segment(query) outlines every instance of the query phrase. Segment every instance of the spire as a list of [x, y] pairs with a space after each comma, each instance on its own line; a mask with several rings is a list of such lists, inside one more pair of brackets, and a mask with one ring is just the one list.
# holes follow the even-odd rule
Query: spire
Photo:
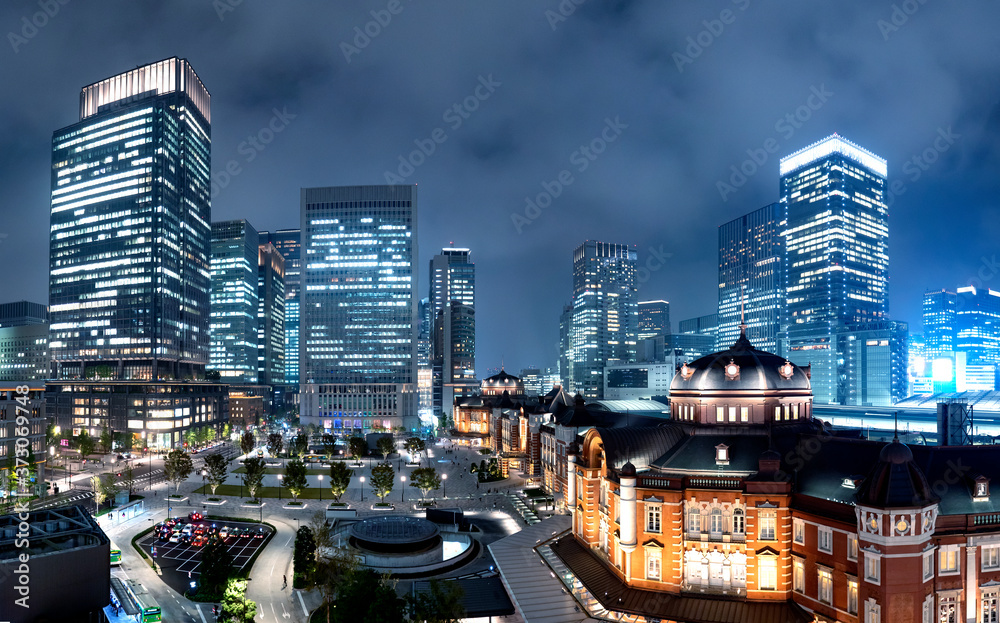
[[745, 333], [747, 326], [745, 322], [745, 284], [741, 286], [741, 318], [739, 327], [740, 327], [741, 336], [745, 336]]
[[898, 443], [898, 411], [894, 411], [894, 443]]

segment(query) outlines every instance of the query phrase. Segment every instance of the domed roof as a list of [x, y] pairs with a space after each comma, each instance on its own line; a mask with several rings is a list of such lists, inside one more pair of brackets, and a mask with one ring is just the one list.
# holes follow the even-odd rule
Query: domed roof
[[681, 367], [673, 379], [670, 388], [671, 392], [705, 391], [790, 390], [811, 391], [811, 383], [804, 369], [775, 354], [755, 349], [742, 330], [739, 338], [731, 348], [705, 356]]
[[629, 461], [623, 465], [619, 472], [621, 477], [636, 477], [636, 469], [634, 465]]
[[925, 506], [938, 500], [931, 490], [925, 475], [915, 462], [911, 450], [905, 445], [895, 440], [885, 446], [880, 453], [879, 460], [857, 491], [856, 497], [859, 504], [881, 508], [908, 508]]
[[521, 382], [520, 378], [509, 374], [501, 367], [501, 371], [497, 374], [487, 378], [482, 382], [497, 385], [513, 385]]

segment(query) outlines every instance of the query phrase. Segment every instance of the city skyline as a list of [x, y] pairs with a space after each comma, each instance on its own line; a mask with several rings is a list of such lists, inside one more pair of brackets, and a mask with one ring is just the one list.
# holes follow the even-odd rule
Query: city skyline
[[[0, 71], [13, 84], [35, 85], [31, 76], [46, 75], [45, 85], [27, 87], [40, 96], [4, 101], [0, 132], [16, 153], [2, 168], [5, 205], [25, 207], [0, 243], [0, 259], [25, 267], [14, 299], [46, 300], [44, 256], [51, 131], [75, 122], [73, 99], [80, 86], [171, 55], [188, 58], [211, 89], [213, 100], [213, 221], [245, 218], [262, 230], [294, 228], [298, 188], [321, 185], [386, 183], [386, 171], [422, 186], [423, 249], [456, 245], [474, 249], [483, 292], [478, 323], [477, 377], [504, 358], [509, 369], [555, 365], [560, 301], [545, 293], [565, 289], [570, 279], [562, 259], [585, 239], [605, 239], [635, 245], [646, 273], [638, 297], [671, 300], [675, 320], [711, 313], [717, 300], [714, 240], [718, 226], [777, 199], [778, 159], [837, 130], [887, 160], [892, 252], [889, 293], [892, 316], [918, 330], [924, 290], [989, 284], [994, 272], [993, 237], [996, 93], [979, 87], [996, 74], [995, 41], [977, 25], [990, 21], [966, 6], [951, 12], [930, 4], [893, 25], [891, 6], [857, 5], [850, 11], [726, 3], [718, 7], [618, 3], [611, 7], [584, 4], [565, 17], [556, 7], [516, 1], [466, 16], [465, 29], [439, 29], [442, 48], [463, 50], [459, 58], [444, 57], [425, 34], [452, 14], [456, 5], [406, 7], [362, 46], [353, 40], [383, 7], [335, 8], [315, 5], [300, 13], [240, 6], [219, 14], [214, 6], [157, 8], [125, 7], [113, 14], [65, 6], [30, 38], [20, 32], [37, 5], [3, 7], [0, 22], [8, 25], [8, 61]], [[526, 304], [505, 306], [510, 294], [497, 286], [509, 272], [532, 275], [517, 292]], [[549, 206], [517, 230], [511, 216], [534, 214], [524, 200], [550, 194]], [[512, 321], [523, 327], [523, 347], [513, 353], [501, 327]], [[99, 51], [81, 40], [84, 31], [119, 44]], [[224, 36], [240, 54], [217, 55], [212, 40]], [[958, 29], [967, 43], [962, 50], [940, 47]], [[983, 80], [967, 81], [954, 67], [968, 68]], [[655, 58], [657, 70], [648, 78], [642, 58]], [[604, 34], [584, 49], [576, 44], [594, 33]], [[519, 34], [512, 39], [494, 33], [506, 25]], [[522, 72], [525, 57], [546, 59]], [[733, 11], [730, 23], [720, 21], [721, 9]], [[421, 145], [432, 154], [409, 157]], [[604, 140], [600, 155], [588, 146]], [[670, 258], [658, 264], [652, 251]]]

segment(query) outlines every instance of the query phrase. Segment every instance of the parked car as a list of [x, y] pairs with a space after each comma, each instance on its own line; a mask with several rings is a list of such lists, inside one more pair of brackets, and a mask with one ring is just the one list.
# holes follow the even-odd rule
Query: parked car
[[178, 533], [174, 533], [170, 536], [169, 541], [169, 543], [180, 543], [181, 541], [181, 535]]
[[189, 517], [190, 521], [195, 522], [200, 521], [204, 518], [203, 514], [196, 511], [195, 511], [191, 513], [190, 512]]
[[193, 547], [202, 547], [208, 541], [207, 537], [203, 535], [199, 535], [192, 540], [191, 545]]
[[224, 526], [219, 532], [218, 534], [219, 538], [224, 539], [226, 539], [229, 535], [230, 537], [230, 529], [228, 526]]
[[256, 538], [263, 538], [267, 535], [266, 534], [263, 528], [259, 526], [258, 530], [253, 533], [253, 537]]

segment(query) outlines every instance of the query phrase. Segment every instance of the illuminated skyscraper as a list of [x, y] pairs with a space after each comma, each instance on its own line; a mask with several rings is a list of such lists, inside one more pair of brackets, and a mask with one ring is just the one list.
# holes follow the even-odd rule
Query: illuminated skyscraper
[[783, 204], [774, 203], [719, 226], [719, 289], [717, 350], [726, 350], [739, 338], [741, 318], [745, 318], [747, 335], [754, 347], [767, 352], [776, 352], [781, 317], [786, 297], [784, 287], [784, 243], [785, 213]]
[[211, 351], [209, 368], [219, 372], [221, 381], [236, 383], [256, 383], [258, 378], [258, 233], [245, 219], [212, 223], [211, 280]]
[[430, 283], [429, 310], [431, 325], [432, 408], [435, 416], [441, 415], [443, 409], [450, 411], [453, 400], [446, 387], [454, 384], [465, 385], [472, 383], [478, 386], [475, 375], [475, 269], [469, 249], [453, 248], [443, 248], [440, 254], [434, 256], [430, 263]]
[[670, 321], [670, 307], [668, 301], [657, 300], [655, 301], [640, 301], [637, 305], [638, 314], [637, 329], [637, 339], [641, 340], [658, 336], [669, 334], [671, 326]]
[[84, 87], [80, 96], [80, 122], [54, 132], [52, 146], [49, 301], [50, 307], [50, 347], [61, 379], [89, 376], [134, 379], [201, 377], [209, 359], [210, 227], [210, 95], [186, 59], [172, 58], [138, 68]]
[[362, 429], [403, 426], [412, 431], [417, 427], [417, 278], [417, 193], [415, 185], [306, 188], [301, 191], [302, 272], [300, 348], [301, 414], [303, 423], [315, 423], [326, 429]]
[[284, 259], [285, 313], [285, 383], [292, 385], [299, 385], [299, 332], [300, 314], [301, 234], [300, 229], [286, 229], [261, 233], [261, 244], [270, 243], [280, 252]]
[[812, 389], [817, 403], [850, 404], [849, 388], [855, 383], [847, 376], [858, 372], [847, 365], [850, 357], [838, 347], [839, 334], [888, 319], [888, 216], [884, 198], [887, 169], [886, 160], [834, 134], [780, 160], [780, 195], [787, 214], [785, 271], [787, 294], [785, 315], [782, 321], [782, 352], [798, 365], [811, 364]]
[[271, 242], [258, 246], [258, 280], [257, 284], [258, 304], [257, 316], [258, 324], [258, 339], [257, 362], [259, 383], [273, 385], [284, 383], [285, 359], [285, 287], [284, 282], [285, 260]]
[[570, 336], [572, 355], [572, 392], [581, 394], [586, 398], [602, 398], [604, 385], [603, 376], [605, 367], [613, 364], [633, 362], [635, 358], [638, 327], [636, 272], [637, 253], [626, 245], [591, 241], [587, 241], [575, 250], [573, 265], [573, 308]]
[[929, 291], [924, 293], [922, 308], [922, 316], [925, 339], [924, 354], [929, 362], [941, 357], [951, 356], [955, 349], [956, 305], [958, 297], [956, 293], [944, 289], [937, 291]]
[[956, 289], [956, 305], [954, 329], [954, 350], [966, 354], [967, 362], [971, 364], [1000, 364], [1000, 292], [989, 289], [967, 286]]

